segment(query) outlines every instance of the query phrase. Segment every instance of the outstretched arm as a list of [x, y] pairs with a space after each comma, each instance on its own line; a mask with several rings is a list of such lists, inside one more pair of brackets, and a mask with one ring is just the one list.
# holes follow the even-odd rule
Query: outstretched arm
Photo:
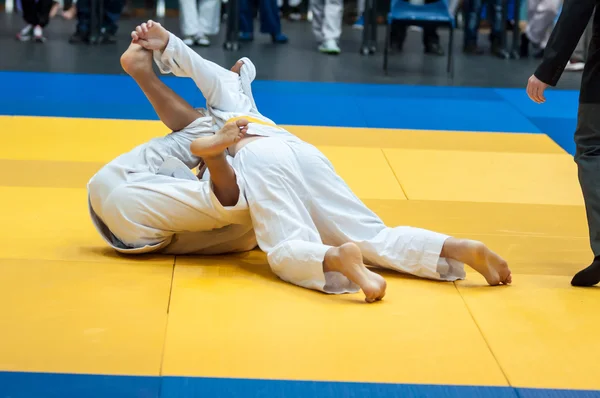
[[241, 113], [250, 111], [251, 105], [249, 98], [242, 92], [239, 80], [239, 75], [203, 58], [189, 47], [180, 39], [168, 31], [158, 23], [153, 21], [149, 21], [136, 28], [132, 35], [133, 41], [154, 52], [154, 60], [163, 74], [172, 73], [177, 76], [192, 78], [202, 93], [210, 107], [221, 110]]

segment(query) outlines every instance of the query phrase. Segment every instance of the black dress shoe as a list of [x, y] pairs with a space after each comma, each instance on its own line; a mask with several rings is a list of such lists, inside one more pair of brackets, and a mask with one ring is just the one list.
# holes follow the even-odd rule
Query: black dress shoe
[[102, 33], [99, 39], [99, 43], [104, 44], [114, 44], [116, 43], [116, 39], [114, 36], [107, 33]]
[[504, 48], [500, 45], [494, 44], [493, 43], [491, 51], [493, 55], [499, 58], [504, 59], [509, 59], [510, 57], [510, 53]]
[[427, 45], [426, 44], [424, 51], [426, 54], [430, 54], [440, 56], [444, 56], [445, 54], [444, 50], [443, 49], [440, 45], [439, 43], [431, 43]]
[[584, 287], [590, 287], [600, 283], [600, 257], [596, 257], [590, 266], [577, 273], [572, 280], [571, 283], [573, 286]]
[[85, 44], [89, 43], [89, 34], [77, 31], [69, 38], [69, 43], [74, 44], [87, 43]]
[[472, 55], [482, 55], [484, 54], [484, 50], [476, 45], [477, 44], [471, 43], [473, 44], [468, 44], [463, 47], [463, 51], [465, 54]]

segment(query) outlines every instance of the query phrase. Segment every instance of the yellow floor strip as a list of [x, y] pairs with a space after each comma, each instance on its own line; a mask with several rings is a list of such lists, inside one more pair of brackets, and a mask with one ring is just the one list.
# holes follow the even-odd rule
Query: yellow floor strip
[[295, 126], [284, 126], [291, 132], [303, 139], [316, 145], [355, 146], [366, 147], [450, 150], [525, 153], [546, 153], [565, 154], [564, 150], [547, 136], [543, 134], [484, 133], [417, 130], [329, 127]]
[[2, 334], [0, 341], [0, 370], [16, 371], [86, 373], [137, 375], [159, 375], [172, 270], [172, 266], [147, 263], [139, 264], [88, 262], [65, 262], [34, 260], [4, 260], [0, 261], [0, 303], [1, 308], [0, 327]]
[[470, 281], [458, 283], [459, 289], [496, 357], [510, 380], [511, 385], [543, 388], [600, 389], [597, 360], [600, 356], [600, 345], [598, 341], [598, 331], [600, 327], [600, 304], [599, 289], [576, 289], [569, 286], [570, 277], [541, 275], [530, 276], [516, 275], [517, 283], [513, 286], [496, 290], [477, 287]]
[[[3, 144], [0, 148], [0, 159], [79, 161], [80, 162], [106, 162], [126, 151], [152, 138], [168, 134], [169, 130], [159, 121], [139, 121], [65, 118], [0, 116], [0, 134], [3, 138]], [[285, 126], [291, 132], [317, 146], [333, 146], [383, 148], [402, 148], [525, 153], [549, 153], [560, 154], [565, 152], [547, 136], [539, 134], [506, 134], [374, 129], [295, 126]], [[13, 132], [27, 132], [18, 134]]]
[[402, 225], [417, 226], [450, 234], [514, 235], [517, 240], [519, 236], [530, 237], [576, 237], [584, 239], [588, 239], [588, 230], [584, 206], [546, 205], [510, 203], [493, 203], [402, 200], [374, 200], [366, 199], [365, 204], [379, 215], [387, 225], [394, 226]]
[[[491, 248], [507, 260], [512, 271], [519, 274], [568, 276], [572, 276], [581, 269], [589, 264], [593, 257], [589, 244], [589, 238], [549, 237], [504, 235], [464, 234], [456, 234], [456, 237], [476, 239], [484, 242]], [[527, 305], [536, 305], [533, 301]]]
[[527, 154], [431, 150], [397, 149], [383, 149], [409, 200], [430, 200], [544, 204], [567, 205], [583, 205], [581, 190], [578, 184], [576, 167], [571, 156], [567, 154]]
[[345, 181], [359, 198], [364, 199], [397, 200], [405, 200], [406, 198], [401, 187], [381, 150], [377, 148], [363, 148], [320, 146], [318, 147], [329, 159], [334, 166], [335, 170]]
[[173, 264], [173, 257], [154, 255], [139, 257], [128, 257], [120, 256], [105, 243], [96, 231], [88, 215], [86, 190], [80, 189], [21, 188], [0, 187], [0, 218], [4, 226], [0, 231], [0, 258], [54, 260], [100, 262], [131, 262], [138, 263], [155, 262], [165, 264]]
[[262, 252], [208, 261], [195, 258], [178, 258], [171, 302], [163, 371], [165, 375], [353, 381], [506, 385], [505, 380], [465, 307], [455, 287], [448, 283], [440, 284], [422, 280], [408, 280], [397, 275], [388, 275], [389, 295], [383, 303], [368, 306], [359, 295], [329, 296], [289, 285], [277, 279], [269, 270]]

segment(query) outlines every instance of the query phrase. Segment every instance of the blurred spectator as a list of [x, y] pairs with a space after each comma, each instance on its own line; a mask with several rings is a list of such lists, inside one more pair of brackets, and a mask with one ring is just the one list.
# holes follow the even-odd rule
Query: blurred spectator
[[[427, 54], [442, 56], [446, 54], [440, 45], [440, 39], [436, 27], [427, 26], [422, 29], [423, 35], [423, 40], [424, 52]], [[396, 47], [400, 51], [402, 51], [403, 45], [406, 38], [408, 25], [400, 21], [394, 21], [391, 30], [391, 44]], [[427, 0], [427, 3], [438, 1], [436, 0]]]
[[312, 13], [312, 22], [313, 32], [319, 44], [318, 50], [323, 53], [330, 54], [338, 54], [341, 52], [338, 42], [342, 32], [343, 6], [343, 0], [310, 0], [310, 9]]
[[527, 27], [521, 38], [521, 47], [520, 52], [522, 57], [527, 57], [529, 53], [530, 44], [534, 51], [532, 55], [536, 58], [541, 58], [553, 28], [561, 6], [562, 0], [528, 0], [528, 22]]
[[588, 24], [584, 33], [580, 39], [574, 52], [569, 62], [565, 67], [565, 71], [581, 71], [585, 68], [585, 63], [587, 60], [587, 52], [590, 44], [592, 33], [592, 28], [593, 24], [594, 16], [593, 16]]
[[364, 0], [358, 0], [357, 3], [357, 15], [358, 15], [357, 19], [353, 25], [353, 28], [358, 30], [362, 30], [364, 27], [364, 17], [365, 5], [366, 1]]
[[62, 16], [67, 20], [70, 20], [75, 18], [77, 14], [77, 9], [74, 1], [72, 0], [65, 0], [63, 6]]
[[[124, 0], [97, 0], [104, 2], [104, 13], [102, 20], [100, 34], [97, 39], [99, 43], [116, 43], [115, 36], [118, 29], [118, 22], [124, 6]], [[91, 17], [91, 0], [77, 0], [77, 26], [76, 31], [69, 40], [71, 44], [85, 43], [89, 43], [92, 36], [90, 31]]]
[[281, 32], [281, 25], [278, 5], [276, 0], [239, 0], [240, 14], [240, 41], [252, 41], [254, 38], [254, 20], [256, 13], [257, 5], [259, 9], [260, 23], [260, 32], [266, 34], [270, 34], [272, 39], [273, 43], [287, 43], [289, 38]]
[[181, 29], [184, 36], [183, 41], [186, 45], [190, 46], [195, 45], [206, 46], [210, 45], [209, 35], [214, 35], [218, 34], [220, 26], [221, 4], [221, 0], [180, 0], [180, 15]]
[[303, 17], [301, 8], [302, 0], [278, 0], [277, 3], [282, 15], [286, 18], [292, 21], [300, 21]]
[[[430, 54], [442, 56], [446, 54], [440, 45], [440, 39], [437, 33], [437, 27], [433, 26], [426, 26], [422, 28], [424, 51], [426, 54]], [[400, 51], [402, 51], [403, 45], [407, 35], [408, 24], [402, 21], [394, 21], [391, 28], [391, 44], [396, 47]], [[440, 0], [425, 0], [422, 2], [418, 2], [410, 0], [404, 0], [412, 3], [421, 4], [428, 4], [437, 2]]]
[[491, 28], [490, 38], [492, 53], [499, 56], [503, 56], [502, 42], [502, 24], [505, 23], [503, 16], [502, 7], [503, 0], [464, 0], [463, 6], [465, 26], [464, 44], [463, 51], [468, 54], [480, 55], [485, 52], [478, 46], [478, 32], [480, 25], [480, 19], [482, 10], [483, 2], [487, 1], [487, 9], [488, 19], [490, 20]]
[[21, 41], [29, 41], [33, 39], [38, 42], [43, 42], [46, 40], [43, 33], [43, 29], [49, 22], [51, 10], [53, 6], [53, 0], [21, 0], [21, 6], [24, 19], [27, 25], [16, 35], [17, 39]]

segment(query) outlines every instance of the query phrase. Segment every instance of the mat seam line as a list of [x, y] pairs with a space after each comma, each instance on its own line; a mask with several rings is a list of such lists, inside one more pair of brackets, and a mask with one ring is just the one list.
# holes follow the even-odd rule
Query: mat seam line
[[163, 373], [164, 359], [165, 355], [167, 338], [168, 330], [168, 326], [170, 318], [169, 314], [173, 288], [174, 281], [174, 277], [176, 262], [176, 255], [173, 259], [172, 271], [167, 309], [167, 314], [164, 331], [163, 345], [162, 348], [160, 364], [159, 373], [159, 379], [160, 379], [158, 391], [158, 398], [162, 397], [162, 391], [164, 379]]
[[456, 282], [452, 282], [454, 286], [465, 306], [468, 312], [476, 326], [486, 345], [494, 360], [498, 366], [507, 383], [510, 388], [514, 390], [518, 398], [519, 395], [515, 387], [511, 383], [506, 373], [492, 349], [490, 345], [479, 324], [475, 318], [469, 306], [457, 285]]
[[[530, 116], [524, 113], [519, 107], [515, 105], [500, 94], [498, 90], [502, 90], [502, 88], [493, 88], [493, 90], [501, 99], [505, 103], [522, 115], [525, 119], [539, 130], [541, 134], [545, 135], [547, 137], [566, 154], [573, 156], [574, 154], [569, 153], [566, 149], [559, 144], [556, 140], [543, 130], [532, 120]], [[539, 134], [537, 133], [526, 133], [529, 134]]]
[[389, 160], [386, 154], [385, 153], [383, 148], [379, 148], [387, 163], [401, 189], [401, 190], [408, 201], [410, 199], [407, 194], [398, 177]]

